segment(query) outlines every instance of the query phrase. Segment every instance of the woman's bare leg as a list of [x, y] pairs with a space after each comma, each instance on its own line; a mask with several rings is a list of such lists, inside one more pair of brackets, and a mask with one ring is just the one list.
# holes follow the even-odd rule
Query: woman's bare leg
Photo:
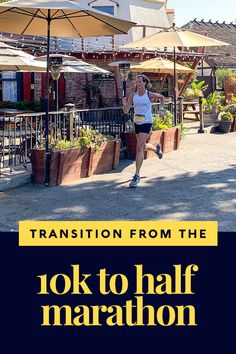
[[140, 170], [143, 163], [144, 157], [144, 153], [146, 142], [149, 136], [149, 134], [145, 133], [140, 133], [136, 135], [137, 140], [136, 153], [136, 170], [135, 174], [138, 175], [140, 174]]
[[145, 146], [145, 151], [152, 151], [156, 153], [156, 146], [154, 146], [154, 145], [150, 143], [146, 143]]

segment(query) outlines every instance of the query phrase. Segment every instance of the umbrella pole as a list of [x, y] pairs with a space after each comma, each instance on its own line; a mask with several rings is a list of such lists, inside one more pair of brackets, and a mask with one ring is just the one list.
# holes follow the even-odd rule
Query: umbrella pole
[[174, 53], [173, 51], [174, 55], [174, 122], [176, 126], [177, 123], [177, 100], [176, 83], [177, 83], [176, 76], [176, 57], [175, 46], [174, 49]]
[[55, 111], [58, 111], [59, 109], [59, 85], [58, 81], [59, 83], [59, 79], [55, 80], [54, 81], [55, 97]]
[[44, 182], [45, 186], [49, 186], [49, 63], [50, 43], [50, 24], [51, 20], [50, 15], [50, 10], [48, 10], [47, 25], [48, 23], [47, 30], [47, 63], [46, 78], [46, 82], [45, 103], [46, 108], [45, 123], [45, 175]]
[[126, 80], [123, 80], [123, 97], [126, 97]]

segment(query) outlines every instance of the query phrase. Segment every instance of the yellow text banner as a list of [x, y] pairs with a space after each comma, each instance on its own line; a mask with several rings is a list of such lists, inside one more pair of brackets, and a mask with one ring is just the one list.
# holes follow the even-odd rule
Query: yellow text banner
[[218, 246], [218, 225], [216, 221], [19, 221], [19, 246]]

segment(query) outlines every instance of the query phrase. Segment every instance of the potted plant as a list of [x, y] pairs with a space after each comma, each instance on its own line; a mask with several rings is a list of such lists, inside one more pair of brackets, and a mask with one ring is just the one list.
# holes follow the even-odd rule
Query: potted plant
[[222, 111], [222, 109], [221, 100], [225, 97], [223, 96], [218, 96], [216, 91], [214, 91], [207, 96], [207, 98], [203, 98], [202, 102], [203, 106], [204, 120], [204, 126], [216, 126], [217, 124], [217, 116], [220, 111]]
[[[236, 103], [232, 103], [228, 105], [225, 110], [226, 112], [230, 112], [233, 116], [233, 121], [231, 126], [231, 130], [230, 130], [231, 132], [236, 131]], [[234, 102], [233, 99], [232, 102]]]
[[[82, 129], [79, 137], [71, 141], [63, 140], [55, 140], [50, 136], [50, 162], [49, 170], [50, 172], [49, 185], [54, 186], [68, 183], [78, 181], [78, 179], [87, 177], [91, 175], [105, 172], [118, 167], [120, 154], [120, 139], [115, 139], [109, 136], [105, 136], [93, 130], [87, 130]], [[34, 182], [42, 184], [44, 183], [45, 166], [45, 150], [41, 147], [32, 149], [31, 153], [32, 171], [32, 178]]]
[[194, 80], [190, 85], [185, 91], [183, 95], [186, 101], [198, 101], [199, 97], [203, 96], [203, 93], [206, 89], [208, 85], [207, 86], [204, 80], [198, 82], [198, 80]]
[[[163, 148], [163, 152], [166, 153], [178, 149], [180, 140], [180, 126], [173, 126], [173, 116], [171, 112], [165, 109], [164, 117], [162, 117], [157, 114], [153, 114], [153, 119], [152, 130], [149, 137], [148, 142], [156, 146], [157, 144], [161, 143]], [[125, 134], [127, 157], [131, 159], [135, 159], [136, 155], [136, 135], [133, 128], [133, 123], [129, 120], [127, 123], [127, 130], [128, 130]], [[155, 156], [155, 152], [149, 151], [144, 153], [145, 158]]]
[[187, 101], [193, 101], [195, 98], [194, 94], [194, 90], [190, 87], [188, 87], [185, 91], [183, 95], [184, 99]]
[[229, 112], [224, 112], [226, 111], [219, 113], [218, 122], [218, 126], [219, 130], [226, 133], [230, 131], [233, 120], [234, 119], [232, 114]]

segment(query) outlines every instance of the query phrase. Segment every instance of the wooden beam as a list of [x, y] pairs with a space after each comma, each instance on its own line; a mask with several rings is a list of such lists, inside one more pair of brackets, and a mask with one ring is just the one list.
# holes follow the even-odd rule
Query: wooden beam
[[[187, 87], [189, 82], [192, 75], [192, 73], [188, 73], [190, 74], [187, 74], [183, 84], [179, 90], [178, 95], [179, 96], [181, 96]], [[191, 69], [195, 70], [196, 69], [200, 59], [202, 58], [195, 58], [191, 67]]]
[[[181, 96], [187, 87], [188, 84], [190, 80], [192, 74], [187, 74], [187, 75], [183, 84], [179, 91], [179, 96]], [[191, 69], [195, 70], [196, 69], [198, 64], [201, 59], [201, 57], [195, 57], [195, 58], [191, 67]], [[198, 54], [204, 54], [205, 52], [205, 47], [199, 47], [198, 50]]]
[[160, 88], [159, 86], [160, 93], [164, 85], [165, 79], [166, 81], [167, 74], [164, 74], [161, 79], [160, 82]]

